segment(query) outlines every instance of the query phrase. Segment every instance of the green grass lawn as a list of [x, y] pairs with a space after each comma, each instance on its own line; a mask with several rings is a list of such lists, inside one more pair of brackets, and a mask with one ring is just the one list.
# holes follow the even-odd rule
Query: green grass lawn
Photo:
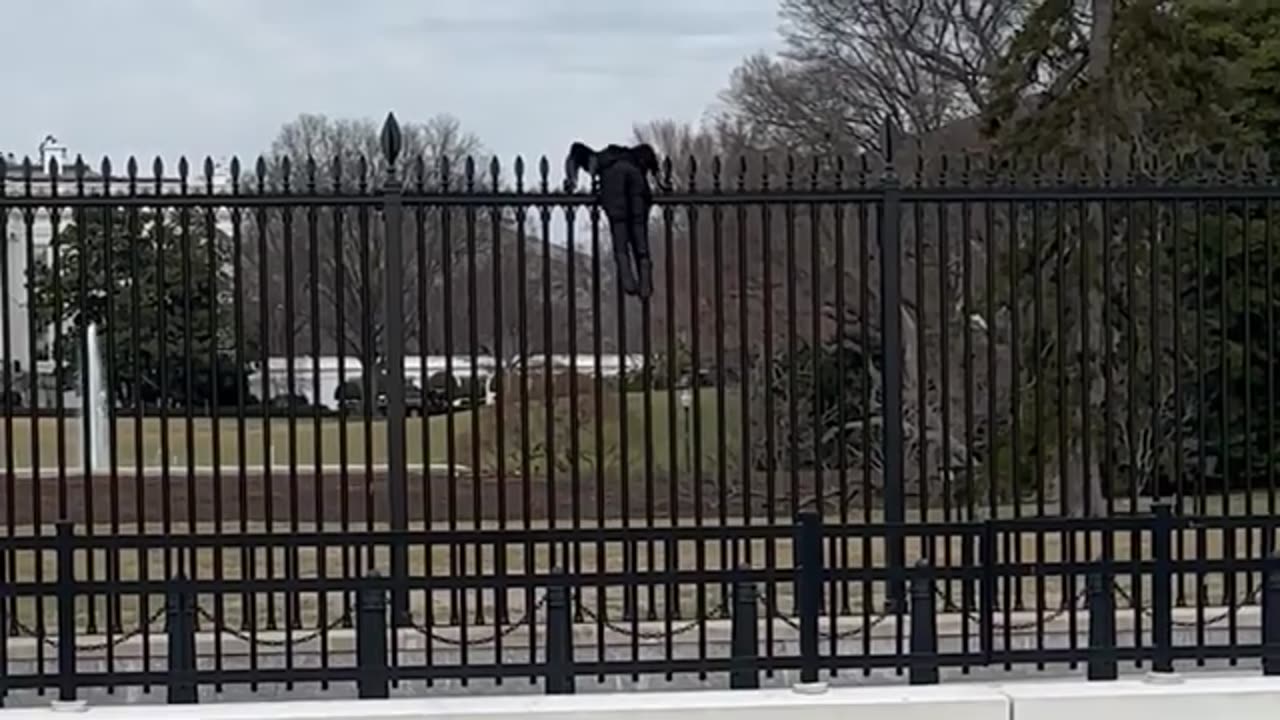
[[[526, 427], [531, 471], [541, 473], [549, 461], [559, 466], [576, 461], [584, 467], [599, 464], [616, 473], [625, 458], [632, 469], [643, 468], [646, 442], [651, 446], [655, 472], [669, 472], [672, 444], [676, 445], [678, 465], [686, 462], [692, 439], [692, 412], [677, 407], [675, 426], [670, 423], [671, 394], [656, 391], [650, 395], [649, 423], [646, 418], [644, 393], [606, 394], [597, 399], [584, 390], [575, 403], [567, 396], [554, 400], [549, 424], [547, 403], [531, 399], [526, 407], [511, 398], [501, 406], [485, 406], [477, 410], [406, 420], [407, 462], [412, 465], [453, 463], [471, 467], [478, 457], [481, 469], [492, 470], [501, 454], [509, 468], [519, 468], [524, 453], [523, 431]], [[119, 418], [115, 424], [117, 462], [120, 467], [159, 466], [165, 453], [174, 466], [212, 466], [216, 455], [223, 466], [245, 462], [248, 466], [284, 465], [294, 461], [300, 466], [341, 464], [342, 437], [345, 433], [348, 465], [384, 464], [387, 456], [387, 421], [355, 419], [345, 422], [331, 418], [277, 419], [194, 418], [190, 425], [180, 415], [162, 423], [159, 417]], [[79, 418], [11, 418], [12, 431], [0, 422], [0, 465], [12, 454], [15, 469], [33, 466], [33, 439], [38, 440], [39, 467], [56, 468], [61, 456], [69, 466], [79, 466]], [[718, 416], [715, 390], [701, 390], [699, 417], [704, 464], [716, 462]], [[724, 406], [726, 462], [736, 462], [742, 417], [741, 400], [736, 389], [728, 389]], [[572, 441], [576, 430], [578, 444], [575, 455]]]

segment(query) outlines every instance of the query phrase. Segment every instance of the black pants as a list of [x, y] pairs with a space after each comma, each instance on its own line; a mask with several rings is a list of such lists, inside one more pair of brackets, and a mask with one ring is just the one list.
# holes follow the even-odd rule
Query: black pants
[[634, 218], [610, 219], [610, 229], [613, 252], [619, 280], [625, 292], [646, 297], [650, 294], [652, 283], [647, 214]]
[[619, 281], [625, 292], [646, 297], [651, 289], [651, 266], [648, 236], [648, 221], [652, 200], [644, 171], [630, 162], [616, 162], [600, 173], [599, 202], [609, 220], [612, 243]]

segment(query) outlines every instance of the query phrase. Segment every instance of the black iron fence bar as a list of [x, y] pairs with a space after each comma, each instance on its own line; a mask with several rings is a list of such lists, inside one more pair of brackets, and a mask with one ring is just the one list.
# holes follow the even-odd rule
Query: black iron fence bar
[[[1263, 643], [1263, 671], [1265, 675], [1280, 675], [1280, 552], [1272, 548], [1263, 582], [1264, 588], [1262, 599], [1263, 627], [1262, 639]], [[1204, 645], [1202, 638], [1197, 637], [1198, 644]]]
[[912, 569], [909, 582], [910, 638], [908, 668], [910, 684], [936, 684], [939, 680], [936, 616], [937, 612], [933, 569], [926, 558], [922, 558]]
[[[416, 542], [423, 536], [430, 537], [434, 547], [485, 547], [487, 543], [478, 543], [464, 537], [471, 533], [374, 533], [318, 534], [310, 538], [275, 536], [73, 536], [70, 524], [61, 524], [58, 536], [7, 537], [0, 544], [0, 552], [58, 552], [61, 560], [71, 553], [87, 551], [194, 550], [198, 548], [239, 547], [254, 550], [287, 550], [291, 548], [331, 548], [349, 546], [394, 548], [399, 544]], [[1166, 570], [1195, 570], [1207, 573], [1256, 573], [1267, 569], [1271, 561], [1263, 555], [1214, 559], [1176, 559], [1162, 549], [1160, 534], [1168, 534], [1166, 525], [1155, 530], [1157, 556], [1147, 560], [1140, 557], [1121, 561], [1106, 556], [1079, 559], [1028, 561], [1001, 559], [974, 566], [943, 566], [930, 570], [935, 574], [965, 578], [979, 570], [992, 577], [1033, 577], [1045, 568], [1072, 574], [1088, 574], [1099, 569], [1122, 565], [1136, 575], [1166, 574]], [[722, 577], [738, 571], [710, 568], [701, 570], [604, 570], [593, 578], [628, 583], [667, 578], [698, 577]], [[892, 571], [891, 566], [826, 566], [823, 577], [880, 579]], [[192, 583], [230, 584], [243, 583], [352, 583], [352, 578], [295, 578], [225, 579], [191, 579]], [[462, 578], [438, 577], [440, 583], [461, 583], [471, 585], [508, 579], [523, 583], [546, 575], [475, 573]], [[165, 583], [165, 578], [133, 580], [90, 580], [95, 593], [119, 583], [122, 588]], [[564, 544], [598, 542], [599, 534], [588, 530], [579, 534], [567, 531], [557, 542]], [[761, 569], [743, 569], [742, 573], [772, 578], [787, 578], [786, 570], [771, 566]], [[29, 588], [57, 588], [54, 582], [18, 582], [9, 584], [9, 592], [20, 593]], [[622, 544], [632, 544], [663, 535], [638, 532], [631, 537], [622, 536]], [[1002, 544], [1001, 533], [972, 533], [987, 540], [983, 546]], [[776, 534], [760, 533], [754, 539], [776, 537]], [[1046, 527], [1040, 532], [1057, 532], [1054, 527]], [[1275, 526], [1269, 521], [1260, 527], [1268, 529]], [[710, 533], [703, 543], [718, 538]], [[411, 583], [420, 579], [408, 574]], [[926, 540], [937, 536], [919, 536]], [[1111, 532], [1125, 532], [1122, 527]]]
[[[1079, 576], [1086, 575], [1108, 565], [1124, 568], [1127, 572], [1141, 576], [1153, 576], [1159, 574], [1160, 564], [1155, 560], [1107, 560], [1099, 558], [1091, 560], [1035, 562], [997, 562], [989, 572], [992, 577], [1010, 579], [1036, 577], [1042, 570]], [[1258, 573], [1264, 571], [1267, 562], [1264, 557], [1237, 558], [1176, 560], [1166, 566], [1176, 572], [1233, 573]], [[984, 566], [983, 572], [988, 572]]]
[[[915, 188], [904, 184], [895, 190], [903, 203], [940, 202], [952, 203], [1065, 202], [1114, 202], [1273, 201], [1280, 198], [1280, 186], [1180, 186], [1052, 187], [937, 187]], [[354, 191], [305, 193], [241, 192], [130, 195], [62, 194], [57, 196], [0, 194], [0, 207], [19, 209], [130, 207], [201, 208], [209, 207], [250, 209], [289, 207], [299, 208], [343, 206], [376, 208], [384, 204], [384, 196]], [[682, 207], [696, 205], [725, 207], [800, 204], [878, 203], [884, 199], [887, 188], [826, 190], [803, 189], [756, 191], [657, 193], [654, 197], [654, 205]], [[499, 192], [480, 190], [469, 193], [415, 193], [406, 189], [402, 195], [402, 207], [593, 207], [596, 199], [588, 194]]]
[[[378, 208], [384, 201], [381, 195], [356, 193], [328, 194], [289, 194], [271, 193], [255, 194], [242, 191], [236, 194], [218, 194], [210, 196], [196, 194], [110, 195], [66, 195], [50, 196], [32, 195], [28, 196], [0, 195], [0, 207], [25, 210], [57, 208], [162, 208], [171, 209], [216, 207], [231, 209], [252, 210], [287, 207], [294, 208], [328, 208], [338, 205], [348, 208]], [[585, 204], [590, 198], [582, 198]]]
[[[382, 587], [388, 590], [395, 589], [450, 591], [485, 589], [535, 590], [549, 583], [547, 574], [532, 575], [435, 577], [414, 575], [404, 578], [383, 578], [375, 581], [367, 578], [304, 577], [244, 578], [188, 581], [194, 591], [203, 594], [307, 592], [350, 592], [366, 587]], [[575, 579], [569, 584], [585, 588], [605, 587], [610, 588], [640, 587], [650, 583], [678, 583], [692, 586], [730, 582], [737, 577], [733, 571], [714, 569], [691, 569], [672, 572], [641, 573], [611, 572], [590, 575], [590, 579]], [[169, 580], [121, 580], [112, 582], [101, 580], [74, 580], [76, 594], [105, 594], [132, 595], [163, 594], [169, 586]], [[61, 586], [55, 581], [36, 582], [20, 582], [10, 587], [10, 597], [57, 598]], [[760, 571], [748, 573], [749, 580], [775, 584], [791, 579], [791, 571]]]
[[1058, 201], [1074, 203], [1119, 201], [1127, 204], [1147, 202], [1182, 202], [1200, 200], [1265, 200], [1280, 197], [1280, 186], [1248, 185], [1136, 185], [1113, 186], [1081, 185], [1077, 186], [1048, 184], [1037, 187], [1015, 186], [922, 187], [903, 186], [901, 192], [905, 202], [969, 202], [982, 203], [1033, 202], [1046, 203]]
[[[58, 523], [56, 531], [58, 539], [64, 541], [57, 552], [57, 576], [56, 589], [57, 627], [59, 637], [74, 638], [76, 631], [76, 615], [75, 611], [77, 591], [73, 570], [74, 564], [74, 553], [69, 543], [64, 542], [70, 538], [72, 530], [69, 523]], [[66, 702], [75, 700], [76, 696], [75, 678], [77, 665], [75, 644], [71, 642], [59, 643], [57, 656], [59, 700]]]
[[[1161, 503], [1156, 506], [1153, 524], [1151, 529], [1153, 561], [1152, 580], [1152, 638], [1155, 651], [1152, 668], [1156, 672], [1173, 672], [1173, 662], [1170, 656], [1173, 643], [1172, 611], [1173, 607], [1172, 579], [1175, 571], [1172, 548], [1172, 520], [1171, 509], [1168, 504]], [[1230, 602], [1235, 605], [1235, 597]], [[1231, 621], [1234, 625], [1234, 616]]]
[[[387, 683], [388, 678], [387, 657], [387, 613], [386, 592], [374, 582], [359, 589], [357, 605], [357, 665], [364, 669], [358, 681], [358, 697], [363, 698], [386, 698], [389, 694]], [[371, 573], [371, 579], [376, 578], [376, 573]]]
[[[388, 548], [398, 543], [419, 544], [436, 547], [471, 545], [491, 546], [501, 542], [566, 544], [603, 542], [618, 543], [670, 540], [680, 542], [710, 542], [725, 538], [736, 541], [780, 539], [790, 538], [794, 527], [790, 525], [757, 526], [651, 527], [593, 527], [552, 529], [540, 528], [499, 530], [491, 529], [423, 530], [415, 529], [401, 532], [386, 530], [361, 530], [322, 532], [304, 531], [294, 534], [253, 532], [218, 535], [202, 533], [95, 535], [91, 541], [83, 534], [70, 535], [69, 544], [79, 550], [98, 550], [116, 548], [154, 550], [187, 547], [195, 548], [250, 547], [282, 549], [295, 547], [321, 549], [360, 545]], [[49, 535], [12, 535], [0, 538], [0, 549], [31, 550], [53, 550], [59, 546], [57, 537]], [[873, 529], [847, 537], [875, 539], [884, 537], [884, 531]], [[928, 537], [939, 534], [933, 531], [917, 534], [909, 523], [902, 529], [912, 537]], [[966, 533], [966, 525], [942, 526], [954, 535]]]
[[[1204, 177], [1174, 176], [1163, 178], [1130, 176], [1119, 182], [1106, 177], [1102, 183], [1060, 175], [1049, 179], [1040, 174], [991, 172], [975, 183], [969, 170], [951, 172], [947, 155], [938, 156], [940, 172], [927, 181], [920, 171], [926, 158], [917, 156], [917, 172], [904, 189], [931, 192], [968, 191], [978, 187], [997, 193], [1015, 193], [1024, 198], [1067, 190], [1102, 194], [1103, 190], [1122, 198], [1140, 194], [1205, 187], [1213, 192], [1276, 193], [1280, 188], [1255, 175]], [[57, 184], [77, 184], [77, 196], [110, 196], [111, 185], [126, 185], [138, 179], [154, 185], [138, 187], [137, 198], [172, 194], [164, 188], [186, 183], [191, 175], [186, 157], [180, 157], [178, 175], [165, 175], [161, 159], [154, 160], [152, 177], [140, 177], [136, 171], [136, 158], [129, 158], [129, 175], [86, 178], [88, 167], [81, 159], [74, 163], [51, 163], [48, 174], [37, 177], [37, 165], [27, 162], [15, 166], [0, 159], [0, 174], [22, 183], [26, 196], [38, 197], [34, 184], [49, 182], [49, 194], [57, 194]], [[847, 188], [850, 195], [871, 195], [877, 192], [875, 179], [868, 183], [868, 166], [862, 164], [860, 175], [844, 172], [843, 156], [837, 158], [840, 169], [835, 174], [819, 160], [808, 185], [787, 183], [774, 188], [745, 188], [745, 173], [722, 174], [718, 157], [713, 163], [710, 193], [732, 197], [746, 193], [759, 197], [828, 193], [848, 177], [862, 181]], [[427, 187], [425, 179], [435, 180], [450, 173], [446, 163], [428, 170], [420, 157], [414, 160], [416, 182], [405, 189], [407, 197], [457, 199], [475, 195], [473, 183]], [[205, 159], [204, 185], [187, 194], [193, 199], [226, 193], [216, 184], [211, 159]], [[583, 198], [580, 194], [549, 190], [549, 173], [543, 173], [535, 196], [566, 201]], [[277, 198], [304, 195], [262, 183], [258, 195]], [[496, 184], [482, 194], [506, 198], [521, 195], [523, 188], [499, 190]], [[398, 124], [384, 124], [383, 141], [400, 142]], [[517, 186], [532, 178], [524, 170], [523, 156], [515, 161]], [[699, 194], [679, 190], [660, 192], [657, 196], [679, 200]], [[722, 177], [738, 180], [737, 187], [727, 193], [717, 186]], [[881, 170], [891, 170], [894, 148], [886, 142], [886, 162]], [[238, 159], [232, 162], [231, 185], [241, 178]], [[256, 166], [264, 170], [275, 161], [259, 155]], [[495, 178], [499, 175], [497, 158], [491, 158], [490, 167]], [[789, 177], [794, 177], [794, 159], [788, 161]], [[746, 156], [739, 156], [739, 167], [745, 170]], [[310, 183], [306, 196], [318, 196]], [[384, 159], [391, 159], [387, 151], [392, 147], [383, 145]], [[368, 160], [363, 158], [356, 164], [368, 169]], [[110, 164], [104, 160], [102, 169], [110, 172]], [[469, 168], [476, 162], [475, 158], [467, 158]], [[697, 166], [689, 166], [692, 174], [698, 174]], [[289, 175], [287, 157], [282, 166]], [[539, 168], [549, 170], [544, 159]], [[91, 179], [96, 186], [83, 187]], [[401, 146], [395, 145], [397, 161]], [[829, 178], [828, 183], [820, 182], [819, 177]], [[358, 179], [368, 179], [363, 171]]]
[[[97, 535], [71, 534], [61, 540], [53, 535], [16, 534], [0, 537], [0, 551], [51, 551], [67, 543], [76, 550], [128, 549], [133, 550], [245, 548], [307, 548], [320, 549], [362, 545], [388, 548], [404, 543], [438, 547], [495, 545], [499, 543], [641, 543], [649, 541], [710, 542], [726, 539], [736, 542], [791, 538], [794, 525], [776, 525], [633, 526], [565, 528], [420, 530], [301, 531], [297, 533], [241, 533], [217, 535], [211, 533], [135, 534]], [[905, 539], [936, 540], [945, 537], [1023, 536], [1050, 533], [1102, 534], [1151, 530], [1154, 515], [1124, 515], [1111, 518], [1030, 518], [978, 521], [855, 525], [823, 524], [823, 537], [852, 540], [882, 540], [900, 532]], [[1212, 532], [1251, 530], [1267, 533], [1280, 532], [1280, 517], [1234, 515], [1230, 516], [1171, 516], [1168, 521], [1171, 531], [1202, 530]], [[1186, 563], [1213, 563], [1233, 560], [1193, 559]]]
[[[921, 165], [932, 164], [935, 172], [928, 177], [914, 172], [905, 188], [965, 189], [978, 187], [1031, 194], [1063, 188], [1108, 188], [1122, 197], [1131, 192], [1147, 192], [1164, 188], [1257, 189], [1272, 187], [1274, 176], [1243, 173], [1207, 176], [1176, 175], [1160, 178], [1147, 176], [1107, 177], [1100, 181], [1060, 174], [1013, 173], [977, 167], [985, 157], [969, 154], [918, 156]], [[82, 159], [63, 163], [51, 162], [52, 173], [44, 174], [40, 164], [0, 160], [0, 174], [11, 184], [25, 187], [31, 181], [30, 195], [38, 195], [34, 188], [55, 179], [65, 185], [74, 184], [82, 167], [85, 196], [111, 195], [111, 187], [127, 186], [132, 181], [142, 181], [135, 194], [140, 197], [177, 192], [164, 190], [193, 179], [196, 184], [189, 194], [193, 197], [224, 194], [223, 180], [228, 186], [249, 176], [240, 171], [241, 159], [233, 158], [227, 177], [218, 177], [210, 157], [201, 163], [202, 173], [180, 171], [187, 158], [178, 158], [178, 173], [169, 173], [153, 159], [153, 175], [138, 174], [136, 156], [126, 159], [127, 174], [114, 174], [109, 157], [101, 161], [97, 175], [89, 175], [90, 165]], [[848, 180], [858, 181], [847, 186], [851, 192], [873, 192], [883, 164], [848, 160], [838, 155], [827, 162], [818, 161], [818, 173], [809, 184], [796, 183], [790, 192], [780, 184], [770, 190], [778, 194], [804, 193], [815, 187], [824, 191]], [[406, 194], [421, 197], [459, 196], [473, 194], [473, 187], [462, 183], [433, 186], [429, 184], [450, 171], [442, 165], [428, 167], [422, 157], [404, 158], [406, 168], [412, 161], [412, 183], [405, 186]], [[509, 166], [515, 168], [516, 184], [539, 188], [535, 194], [551, 197], [581, 197], [548, 188], [559, 183], [529, 182], [533, 180], [550, 180], [550, 167], [546, 176], [525, 172], [525, 157], [519, 156]], [[765, 189], [745, 188], [746, 165], [761, 155], [736, 155], [727, 164], [741, 169], [733, 173], [713, 172], [712, 177], [735, 182], [735, 187], [716, 191], [731, 196], [743, 189], [756, 193]], [[475, 165], [486, 164], [492, 177], [501, 180], [501, 162], [492, 156], [487, 163], [473, 156], [467, 160]], [[519, 194], [524, 190], [499, 190], [497, 181], [482, 192], [506, 196]], [[278, 159], [255, 155], [250, 165], [261, 159], [265, 167], [275, 164]], [[677, 197], [688, 194], [678, 189], [658, 192], [658, 196]], [[264, 194], [284, 195], [277, 186], [270, 184]], [[669, 158], [670, 164], [688, 166], [685, 159]], [[294, 176], [307, 172], [305, 168], [294, 167]], [[358, 163], [349, 163], [348, 172], [357, 169]], [[308, 183], [306, 194], [316, 194]]]
[[[994, 533], [1027, 534], [1038, 532], [1066, 531], [1082, 537], [1087, 533], [1100, 533], [1151, 529], [1156, 515], [1152, 513], [1117, 514], [1109, 517], [1043, 517], [1025, 516], [1021, 518], [1004, 518], [980, 521], [976, 524], [988, 525]], [[1169, 517], [1170, 528], [1175, 531], [1204, 530], [1212, 532], [1249, 529], [1264, 531], [1280, 531], [1280, 517], [1264, 514], [1202, 515], [1174, 515]], [[938, 533], [949, 532], [951, 527], [975, 524], [961, 522], [952, 524], [940, 523], [930, 525], [907, 522], [906, 527], [927, 527]], [[828, 532], [839, 532], [838, 528], [832, 527]]]
[[[172, 583], [166, 598], [167, 651], [170, 674], [167, 699], [169, 704], [191, 704], [198, 702], [198, 681], [195, 677], [198, 660], [198, 649], [195, 642], [196, 622], [196, 600], [185, 578], [180, 575]], [[60, 642], [58, 647], [69, 646], [74, 647], [75, 642]], [[79, 672], [72, 667], [71, 674], [74, 679]], [[221, 653], [217, 653], [221, 663]]]
[[[383, 154], [388, 163], [382, 189], [383, 203], [382, 207], [385, 232], [385, 308], [387, 424], [388, 500], [392, 531], [405, 531], [408, 527], [408, 510], [409, 496], [407, 487], [404, 313], [404, 256], [401, 237], [403, 215], [402, 204], [403, 186], [397, 167], [401, 149], [401, 135], [394, 115], [389, 114], [384, 125], [381, 139]], [[408, 576], [408, 543], [398, 537], [392, 548], [392, 577]], [[402, 592], [394, 592], [392, 599], [393, 624], [398, 626], [409, 611], [409, 596]]]
[[[644, 526], [640, 525], [567, 528], [416, 530], [301, 531], [296, 534], [249, 532], [219, 536], [211, 533], [137, 534], [101, 535], [68, 534], [68, 541], [76, 549], [101, 549], [115, 547], [154, 549], [183, 547], [216, 548], [222, 543], [271, 547], [333, 547], [361, 543], [387, 547], [399, 542], [421, 543], [439, 546], [454, 544], [489, 545], [504, 541], [573, 543], [598, 541], [616, 543], [668, 540], [683, 542], [712, 542], [725, 538], [736, 541], [790, 538], [794, 525], [766, 525]], [[1123, 515], [1108, 519], [1088, 518], [1031, 518], [976, 521], [858, 525], [823, 524], [823, 536], [855, 540], [881, 540], [901, 531], [907, 539], [936, 540], [945, 536], [980, 537], [987, 533], [1015, 536], [1068, 532], [1079, 538], [1101, 534], [1151, 530], [1155, 515]], [[1174, 532], [1202, 531], [1217, 532], [1252, 530], [1260, 532], [1280, 532], [1280, 517], [1234, 515], [1230, 516], [1170, 516], [1167, 527]], [[60, 546], [56, 535], [13, 534], [0, 538], [0, 549], [50, 550]]]
[[[881, 283], [880, 316], [883, 348], [883, 426], [881, 434], [884, 472], [884, 519], [891, 528], [886, 545], [886, 563], [900, 573], [905, 567], [905, 539], [900, 526], [905, 522], [905, 461], [903, 414], [903, 345], [901, 308], [903, 303], [902, 282], [902, 199], [900, 184], [894, 170], [894, 128], [890, 123], [884, 130], [883, 153], [887, 167], [881, 183], [884, 189], [883, 202], [877, 207], [878, 215]], [[888, 607], [899, 614], [906, 609], [906, 581], [900, 577], [891, 581], [886, 600]]]
[[[535, 589], [549, 583], [550, 574], [540, 573], [531, 575], [426, 576], [414, 574], [403, 578], [303, 577], [196, 579], [186, 581], [195, 592], [212, 595], [257, 592], [349, 592], [365, 587], [447, 590], [480, 589]], [[707, 568], [670, 571], [606, 572], [591, 575], [589, 579], [572, 579], [569, 585], [586, 588], [600, 586], [612, 588], [642, 587], [653, 584], [711, 585], [739, 580], [772, 584], [788, 582], [794, 578], [795, 568], [765, 568], [734, 570]], [[994, 582], [1034, 577], [1041, 571], [1085, 577], [1114, 566], [1106, 560], [1088, 563], [1000, 564], [993, 567], [936, 568], [931, 573], [937, 580]], [[140, 595], [164, 593], [171, 585], [171, 579], [157, 578], [142, 580], [72, 580], [74, 595]], [[832, 568], [824, 570], [819, 576], [822, 581], [840, 580], [868, 583], [883, 583], [898, 577], [907, 578], [920, 574], [909, 569], [899, 573], [888, 567]], [[68, 585], [63, 580], [51, 581], [21, 581], [7, 585], [8, 598], [57, 598], [66, 595]], [[1266, 558], [1215, 561], [1207, 572], [1228, 573], [1265, 573], [1270, 565]], [[1191, 570], [1197, 564], [1193, 561], [1160, 564], [1154, 560], [1124, 566], [1141, 578], [1159, 578], [1167, 571]], [[1251, 599], [1260, 597], [1256, 590]]]
[[824, 559], [823, 555], [821, 518], [815, 513], [803, 513], [796, 525], [796, 562], [794, 588], [800, 624], [799, 652], [804, 659], [800, 678], [802, 683], [813, 683], [818, 681], [819, 673], [818, 662], [818, 617], [822, 606]]

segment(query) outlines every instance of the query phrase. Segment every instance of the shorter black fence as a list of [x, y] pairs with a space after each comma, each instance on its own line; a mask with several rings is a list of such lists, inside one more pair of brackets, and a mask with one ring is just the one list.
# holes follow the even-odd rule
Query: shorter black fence
[[[1115, 679], [1126, 662], [1168, 673], [1180, 664], [1259, 659], [1265, 674], [1280, 675], [1280, 568], [1275, 517], [1181, 517], [1158, 505], [1150, 515], [1108, 518], [996, 520], [974, 523], [824, 526], [817, 515], [803, 515], [787, 526], [549, 528], [291, 533], [79, 535], [70, 523], [58, 523], [56, 534], [8, 537], [0, 541], [0, 621], [9, 636], [0, 645], [0, 692], [56, 690], [60, 700], [74, 700], [85, 688], [164, 687], [169, 703], [196, 703], [201, 688], [280, 683], [354, 684], [360, 697], [387, 697], [394, 686], [412, 682], [538, 682], [547, 693], [572, 693], [586, 677], [665, 675], [753, 689], [780, 672], [808, 683], [849, 671], [904, 674], [911, 684], [938, 683], [945, 669], [1083, 667], [1089, 680]], [[393, 552], [462, 556], [445, 575], [429, 563], [405, 576], [387, 576]], [[1258, 555], [1208, 557], [1211, 536], [1260, 537]], [[329, 578], [324, 561], [307, 571], [306, 553], [320, 558], [358, 548], [359, 573]], [[875, 547], [898, 540], [914, 550], [915, 562], [904, 569], [876, 559]], [[1059, 554], [1024, 564], [1011, 549], [1022, 542], [1043, 546], [1050, 535], [1059, 543]], [[729, 570], [709, 569], [700, 552], [725, 542], [734, 558]], [[636, 593], [656, 589], [667, 599], [668, 612], [637, 612]], [[639, 568], [640, 547], [665, 547], [666, 568]], [[1176, 601], [1175, 585], [1190, 577], [1196, 589], [1192, 605]], [[596, 553], [596, 572], [566, 572], [585, 553]], [[283, 571], [259, 572], [263, 553], [283, 556]], [[1228, 592], [1225, 604], [1211, 603], [1208, 587], [1219, 576]], [[260, 610], [278, 599], [285, 612], [282, 628]], [[677, 545], [694, 544], [695, 568], [681, 567]], [[843, 546], [860, 542], [865, 562], [844, 562]], [[691, 593], [698, 612], [682, 619], [679, 597]], [[436, 593], [449, 598], [448, 622], [437, 621]], [[169, 571], [149, 577], [152, 553], [159, 554]], [[727, 586], [730, 602], [719, 608], [707, 598]], [[105, 626], [99, 630], [92, 607], [105, 603]], [[522, 563], [506, 564], [511, 547], [526, 553]], [[1030, 610], [1019, 589], [1025, 583], [1035, 588]]]

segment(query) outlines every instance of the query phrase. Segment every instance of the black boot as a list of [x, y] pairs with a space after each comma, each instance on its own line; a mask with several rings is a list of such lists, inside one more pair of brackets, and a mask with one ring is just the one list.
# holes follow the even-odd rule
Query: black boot
[[636, 295], [639, 289], [638, 284], [629, 254], [624, 252], [615, 255], [618, 275], [618, 281], [623, 292], [630, 295]]
[[648, 299], [652, 294], [653, 289], [652, 276], [652, 262], [650, 258], [646, 256], [638, 259], [637, 263], [638, 267], [638, 295], [643, 299]]

